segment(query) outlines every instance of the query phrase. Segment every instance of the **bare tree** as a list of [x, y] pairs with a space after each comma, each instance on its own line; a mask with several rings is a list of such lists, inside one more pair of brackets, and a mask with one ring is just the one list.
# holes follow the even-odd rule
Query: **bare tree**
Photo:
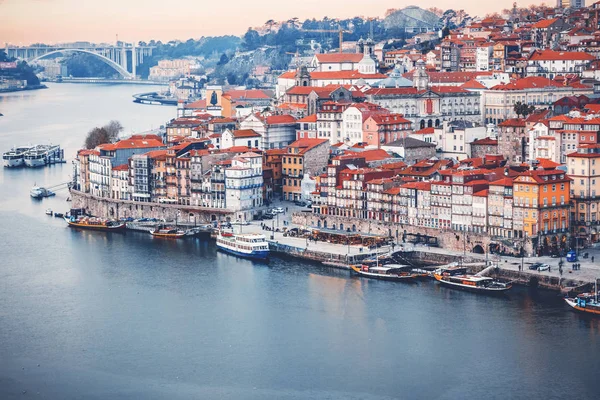
[[84, 145], [86, 149], [93, 149], [102, 144], [114, 142], [118, 140], [119, 133], [124, 129], [121, 123], [115, 120], [113, 120], [101, 127], [96, 127], [90, 130], [87, 135], [85, 141]]

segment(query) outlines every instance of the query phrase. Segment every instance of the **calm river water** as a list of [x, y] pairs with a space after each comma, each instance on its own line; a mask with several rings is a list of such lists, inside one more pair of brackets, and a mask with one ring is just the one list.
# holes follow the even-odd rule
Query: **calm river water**
[[[352, 278], [348, 273], [294, 260], [275, 259], [267, 266], [217, 253], [211, 244], [202, 240], [160, 241], [143, 234], [107, 234], [69, 230], [63, 221], [43, 215], [47, 207], [60, 211], [68, 210], [67, 193], [59, 191], [57, 197], [35, 202], [27, 195], [32, 184], [49, 185], [70, 179], [70, 163], [38, 170], [0, 170], [0, 398], [91, 399], [487, 399], [597, 398], [600, 369], [600, 321], [573, 313], [555, 295], [518, 289], [505, 298], [491, 298], [444, 289], [432, 282], [409, 285]], [[159, 126], [175, 115], [173, 107], [136, 105], [131, 100], [131, 93], [146, 91], [148, 87], [53, 84], [48, 90], [0, 96], [0, 151], [21, 143], [60, 142], [70, 159], [90, 128], [116, 118], [132, 133]]]

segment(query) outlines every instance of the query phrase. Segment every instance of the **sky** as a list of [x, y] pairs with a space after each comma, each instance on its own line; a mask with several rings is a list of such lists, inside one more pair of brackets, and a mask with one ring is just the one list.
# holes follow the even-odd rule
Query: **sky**
[[[468, 0], [458, 3], [454, 0], [380, 0], [305, 0], [295, 1], [273, 0], [228, 0], [224, 2], [207, 0], [0, 0], [0, 44], [26, 45], [33, 43], [56, 43], [77, 41], [104, 42], [114, 42], [118, 33], [119, 39], [127, 42], [148, 41], [152, 39], [166, 41], [176, 39], [181, 40], [227, 34], [242, 35], [249, 26], [256, 27], [271, 19], [278, 21], [297, 17], [301, 20], [326, 16], [333, 18], [344, 18], [356, 16], [383, 17], [388, 8], [402, 8], [416, 3], [423, 8], [434, 6], [445, 10], [463, 8], [468, 14], [482, 16], [490, 12], [500, 12], [503, 8], [511, 8], [513, 0], [482, 1]], [[525, 6], [541, 0], [530, 0], [518, 5]]]

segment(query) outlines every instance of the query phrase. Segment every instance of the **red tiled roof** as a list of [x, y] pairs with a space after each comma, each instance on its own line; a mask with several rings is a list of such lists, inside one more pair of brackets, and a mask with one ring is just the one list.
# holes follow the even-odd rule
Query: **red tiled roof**
[[520, 118], [514, 118], [512, 119], [508, 119], [498, 124], [498, 126], [517, 127], [525, 127], [526, 123], [524, 119]]
[[505, 177], [498, 180], [490, 182], [489, 184], [494, 186], [498, 186], [511, 187], [513, 186], [513, 179], [512, 179], [508, 177]]
[[317, 120], [317, 114], [312, 114], [298, 120], [296, 121], [299, 122], [316, 122]]
[[416, 134], [432, 134], [435, 132], [435, 128], [433, 127], [428, 127], [421, 129], [414, 132]]
[[548, 19], [542, 20], [532, 25], [531, 28], [536, 28], [540, 29], [543, 28], [547, 28], [551, 26], [557, 21], [558, 21], [558, 18], [551, 18], [553, 19]]
[[563, 87], [564, 85], [553, 80], [543, 77], [536, 77], [532, 76], [515, 80], [510, 82], [506, 84], [500, 84], [493, 87], [492, 86], [492, 90], [521, 90], [534, 88], [553, 87]]
[[478, 81], [474, 79], [472, 79], [468, 81], [461, 85], [462, 88], [467, 89], [486, 89], [486, 87]]
[[378, 73], [372, 74], [363, 74], [356, 70], [350, 71], [323, 71], [325, 72], [315, 71], [310, 73], [312, 80], [322, 80], [351, 79], [372, 79], [379, 80], [387, 78], [387, 75], [382, 74]]
[[184, 108], [187, 109], [206, 109], [207, 104], [206, 99], [202, 99], [185, 105]]
[[587, 53], [581, 52], [556, 51], [552, 50], [545, 50], [539, 51], [539, 50], [532, 53], [528, 60], [535, 61], [544, 61], [567, 60], [573, 60], [590, 61], [596, 58], [592, 55]]
[[154, 139], [130, 139], [132, 138], [121, 140], [115, 143], [109, 144], [104, 144], [97, 147], [101, 149], [107, 151], [112, 151], [122, 149], [144, 148], [161, 147], [166, 147], [161, 141]]
[[245, 129], [243, 130], [234, 130], [232, 133], [234, 138], [242, 138], [257, 137], [261, 137], [261, 135], [252, 129]]
[[289, 115], [273, 115], [275, 116], [270, 116], [266, 117], [266, 123], [270, 125], [281, 124], [289, 124], [294, 123], [297, 121], [296, 120], [293, 116]]

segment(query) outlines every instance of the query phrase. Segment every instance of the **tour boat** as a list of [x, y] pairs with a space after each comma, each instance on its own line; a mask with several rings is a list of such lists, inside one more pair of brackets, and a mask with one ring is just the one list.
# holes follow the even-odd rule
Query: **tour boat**
[[261, 260], [266, 260], [269, 255], [269, 246], [264, 235], [255, 233], [241, 234], [235, 234], [231, 232], [219, 230], [216, 243], [217, 244], [217, 248], [225, 252], [242, 257]]
[[20, 147], [13, 147], [10, 151], [3, 153], [3, 157], [4, 167], [12, 168], [13, 167], [19, 167], [24, 165], [24, 155], [27, 151], [31, 149], [31, 145], [26, 147], [22, 146]]
[[185, 236], [185, 232], [184, 231], [172, 228], [163, 228], [161, 229], [157, 229], [153, 231], [150, 232], [152, 236], [162, 238], [181, 238]]
[[65, 221], [68, 223], [69, 227], [79, 228], [86, 229], [102, 231], [123, 231], [127, 228], [125, 222], [121, 222], [112, 220], [106, 220], [94, 217], [83, 217], [77, 218], [72, 216], [69, 218], [65, 217]]
[[598, 295], [597, 284], [598, 280], [596, 280], [594, 289], [594, 293], [585, 293], [581, 294], [574, 298], [565, 298], [565, 302], [575, 310], [584, 313], [600, 316], [600, 303], [598, 300]]
[[479, 293], [484, 293], [493, 294], [506, 292], [512, 288], [512, 284], [500, 282], [490, 277], [486, 277], [475, 275], [464, 274], [460, 275], [456, 275], [443, 271], [437, 271], [434, 273], [434, 277], [439, 283], [449, 287]]
[[390, 264], [383, 266], [371, 266], [367, 264], [362, 264], [360, 268], [356, 266], [352, 265], [351, 268], [356, 274], [365, 277], [375, 279], [393, 281], [409, 281], [413, 280], [418, 276], [406, 269], [408, 266], [394, 264]]
[[60, 158], [60, 146], [56, 145], [38, 145], [31, 148], [25, 152], [23, 157], [25, 165], [29, 167], [41, 167], [47, 165], [55, 160]]

